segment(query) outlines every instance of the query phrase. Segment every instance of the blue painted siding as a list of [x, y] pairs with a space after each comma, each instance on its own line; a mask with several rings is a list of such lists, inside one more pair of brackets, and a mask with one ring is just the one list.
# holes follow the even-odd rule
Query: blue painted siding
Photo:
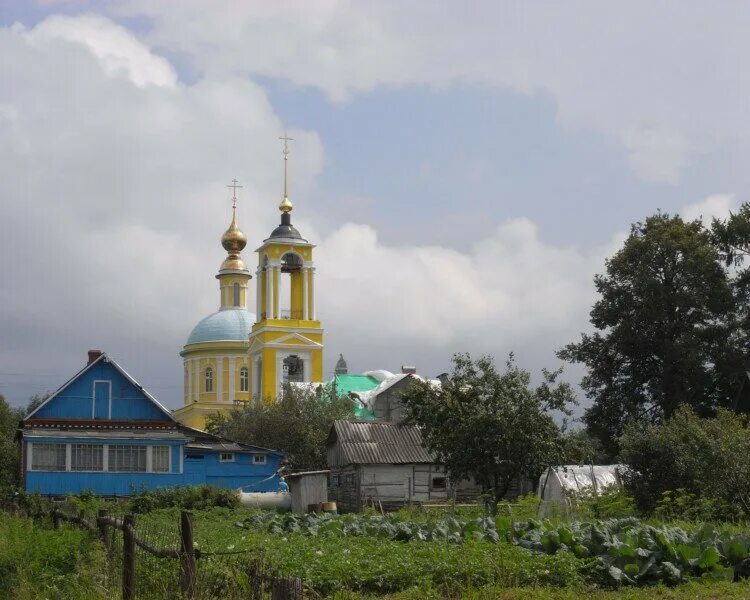
[[54, 495], [77, 494], [88, 489], [97, 494], [108, 496], [126, 496], [131, 495], [132, 491], [131, 485], [138, 489], [144, 486], [148, 489], [154, 489], [158, 487], [168, 487], [183, 485], [183, 475], [178, 473], [167, 474], [157, 473], [101, 473], [79, 472], [40, 472], [28, 471], [26, 475], [26, 491], [31, 492], [37, 492], [43, 495]]
[[278, 469], [282, 456], [273, 454], [267, 455], [266, 464], [253, 464], [253, 455], [243, 454], [234, 454], [234, 462], [220, 462], [220, 452], [206, 452], [188, 449], [185, 459], [186, 484], [198, 481], [217, 487], [236, 489], [242, 487], [246, 487], [246, 491], [277, 491], [279, 482], [277, 477], [272, 477]]
[[235, 453], [233, 462], [220, 462], [220, 452], [185, 450], [184, 443], [171, 440], [100, 440], [89, 438], [72, 437], [68, 438], [39, 437], [25, 441], [35, 443], [73, 443], [133, 445], [171, 445], [171, 473], [133, 473], [62, 471], [26, 471], [26, 490], [44, 495], [76, 494], [86, 490], [105, 496], [126, 496], [131, 494], [133, 489], [209, 484], [215, 487], [235, 489], [245, 487], [247, 491], [277, 491], [279, 482], [275, 475], [282, 457], [279, 453], [267, 455], [265, 464], [254, 464], [252, 455]]
[[[82, 374], [32, 416], [35, 418], [90, 419], [94, 416], [94, 381], [111, 381], [111, 416], [112, 420], [172, 421], [171, 417], [163, 412], [138, 388], [125, 377], [109, 362], [100, 361]], [[97, 399], [96, 418], [107, 418], [109, 411], [102, 396]], [[96, 385], [97, 394], [106, 394], [105, 386]]]

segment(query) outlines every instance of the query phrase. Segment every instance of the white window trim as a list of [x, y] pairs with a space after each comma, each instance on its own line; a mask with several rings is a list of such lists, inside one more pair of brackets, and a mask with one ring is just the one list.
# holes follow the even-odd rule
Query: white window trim
[[[155, 473], [159, 475], [173, 474], [173, 445], [167, 444], [155, 444], [146, 446], [146, 471], [109, 471], [109, 448], [114, 444], [83, 442], [36, 442], [39, 444], [44, 443], [61, 444], [65, 446], [65, 469], [60, 471], [52, 471], [33, 468], [33, 462], [34, 442], [28, 441], [26, 445], [26, 471], [36, 473], [103, 473], [124, 474]], [[102, 446], [102, 470], [72, 470], [72, 447], [75, 444]], [[153, 471], [153, 450], [155, 446], [167, 448], [168, 466], [168, 471]], [[179, 474], [184, 472], [183, 453], [180, 451]], [[234, 454], [232, 452], [233, 459], [221, 462], [234, 462]], [[131, 444], [133, 446], [144, 447], [140, 444]]]
[[[108, 472], [104, 468], [107, 461], [108, 449], [108, 445], [103, 443], [95, 443], [87, 441], [85, 442], [75, 442], [66, 444], [66, 472], [81, 473], [104, 473]], [[72, 445], [95, 446], [102, 446], [102, 470], [72, 470]]]
[[92, 385], [92, 419], [95, 419], [96, 412], [96, 399], [95, 392], [97, 383], [104, 383], [108, 384], [109, 391], [108, 396], [108, 419], [111, 420], [112, 408], [112, 384], [111, 380], [93, 380]]
[[[267, 456], [264, 454], [253, 454], [253, 465], [263, 465], [267, 464]], [[255, 460], [257, 459], [262, 459], [260, 460]]]

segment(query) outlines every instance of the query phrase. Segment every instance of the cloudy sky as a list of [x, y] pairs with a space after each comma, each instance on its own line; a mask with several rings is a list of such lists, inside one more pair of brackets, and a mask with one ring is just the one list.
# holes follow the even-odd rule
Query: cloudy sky
[[[585, 330], [593, 294], [592, 277], [621, 242], [629, 224], [660, 209], [692, 216], [723, 214], [747, 198], [750, 173], [750, 79], [745, 59], [750, 53], [750, 5], [744, 2], [369, 2], [127, 1], [112, 2], [0, 0], [0, 392], [17, 405], [33, 394], [55, 389], [83, 364], [88, 347], [106, 349], [161, 400], [174, 408], [181, 402], [181, 347], [193, 325], [219, 305], [215, 273], [224, 255], [218, 241], [229, 220], [228, 181], [241, 181], [240, 220], [254, 247], [276, 226], [281, 185], [280, 134], [292, 135], [291, 190], [296, 225], [317, 248], [317, 307], [326, 329], [328, 374], [341, 351], [355, 371], [412, 363], [429, 376], [448, 369], [452, 352], [491, 353], [501, 359], [511, 350], [529, 370], [559, 366], [553, 351]], [[568, 366], [566, 376], [575, 383], [581, 371]]]

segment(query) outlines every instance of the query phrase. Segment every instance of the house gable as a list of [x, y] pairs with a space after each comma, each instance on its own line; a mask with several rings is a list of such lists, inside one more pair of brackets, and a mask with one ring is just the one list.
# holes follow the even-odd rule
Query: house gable
[[98, 359], [88, 365], [64, 385], [25, 419], [26, 421], [43, 419], [64, 420], [124, 421], [156, 421], [175, 422], [170, 413], [153, 398], [113, 360], [103, 354]]

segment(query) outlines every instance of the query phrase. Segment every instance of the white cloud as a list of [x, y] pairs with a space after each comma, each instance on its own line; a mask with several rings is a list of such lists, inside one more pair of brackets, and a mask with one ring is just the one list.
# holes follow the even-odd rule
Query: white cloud
[[[78, 368], [88, 347], [100, 347], [111, 352], [161, 398], [175, 406], [181, 394], [180, 349], [193, 324], [218, 305], [214, 274], [223, 256], [218, 241], [230, 215], [226, 182], [236, 175], [243, 184], [239, 219], [251, 242], [245, 257], [251, 263], [253, 244], [263, 239], [276, 222], [280, 180], [277, 136], [285, 129], [261, 87], [228, 69], [213, 68], [193, 86], [175, 82], [173, 67], [150, 46], [104, 18], [83, 17], [51, 18], [30, 30], [18, 26], [0, 31], [0, 79], [8, 84], [0, 87], [0, 268], [4, 284], [0, 290], [0, 364], [29, 378], [25, 390], [52, 389]], [[343, 351], [354, 368], [397, 367], [400, 361], [416, 362], [426, 374], [446, 367], [452, 351], [490, 352], [500, 358], [510, 350], [518, 351], [524, 367], [555, 365], [554, 350], [585, 328], [594, 290], [590, 280], [611, 247], [582, 250], [546, 243], [528, 218], [509, 220], [464, 252], [449, 248], [449, 244], [392, 246], [382, 243], [372, 226], [348, 223], [323, 236], [315, 232], [313, 207], [296, 200], [295, 223], [317, 246], [317, 307], [327, 329], [328, 362]], [[294, 198], [303, 199], [321, 171], [324, 159], [322, 144], [314, 131], [295, 131]], [[387, 24], [362, 18], [354, 30], [336, 31], [346, 47], [362, 37], [384, 43], [358, 50], [376, 67], [392, 50]], [[325, 13], [309, 15], [299, 27], [322, 39], [348, 22], [348, 15], [335, 17]], [[235, 16], [226, 34], [254, 38], [258, 54], [272, 33], [250, 30], [244, 15]], [[315, 62], [343, 62], [356, 69], [334, 36], [329, 46], [317, 48]], [[219, 8], [201, 22], [186, 25], [186, 45], [206, 26], [211, 33], [225, 17]], [[289, 32], [272, 41], [293, 44], [284, 60], [309, 60]], [[268, 24], [279, 25], [286, 13], [255, 4]], [[352, 84], [332, 79], [329, 87], [349, 94]], [[355, 89], [379, 84], [365, 71]], [[711, 200], [712, 211], [721, 209], [724, 201]]]
[[742, 76], [743, 67], [738, 58], [750, 52], [747, 30], [750, 14], [747, 6], [638, 2], [617, 5], [593, 1], [576, 3], [432, 2], [352, 2], [340, 1], [253, 3], [236, 0], [218, 0], [208, 9], [201, 0], [185, 0], [178, 6], [146, 0], [130, 0], [114, 5], [118, 15], [146, 16], [154, 22], [146, 37], [161, 47], [192, 57], [201, 72], [261, 75], [321, 89], [336, 102], [346, 101], [350, 96], [389, 86], [426, 85], [439, 89], [456, 83], [509, 88], [524, 93], [547, 92], [557, 101], [560, 121], [566, 126], [590, 128], [622, 143], [635, 172], [645, 180], [676, 183], [696, 155], [727, 144], [738, 144], [750, 134], [747, 107], [750, 100], [750, 80]]
[[709, 226], [714, 218], [721, 219], [725, 219], [729, 217], [731, 212], [733, 212], [740, 206], [734, 194], [715, 194], [707, 197], [702, 201], [688, 205], [681, 212], [682, 217], [687, 220], [691, 220], [700, 219], [705, 225]]

